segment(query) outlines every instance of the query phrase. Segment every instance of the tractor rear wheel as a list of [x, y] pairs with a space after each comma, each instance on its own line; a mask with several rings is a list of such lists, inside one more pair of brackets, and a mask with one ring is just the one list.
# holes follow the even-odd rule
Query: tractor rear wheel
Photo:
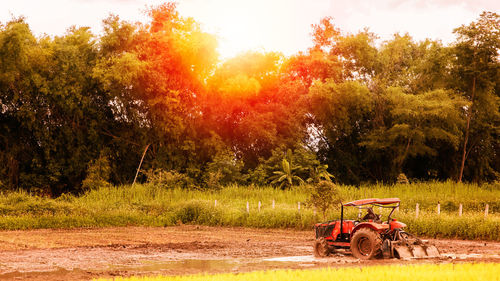
[[317, 257], [325, 257], [329, 255], [330, 253], [329, 246], [326, 240], [322, 237], [318, 239], [317, 238], [314, 244], [314, 255]]
[[350, 248], [352, 253], [354, 257], [365, 260], [377, 258], [381, 255], [382, 249], [382, 240], [379, 234], [373, 230], [368, 228], [364, 228], [357, 231], [353, 236], [351, 242]]

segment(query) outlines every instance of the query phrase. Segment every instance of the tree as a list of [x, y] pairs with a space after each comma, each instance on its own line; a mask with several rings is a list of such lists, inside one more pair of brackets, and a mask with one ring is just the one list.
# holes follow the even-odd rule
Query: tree
[[274, 53], [267, 53], [249, 52], [230, 59], [223, 63], [208, 81], [208, 90], [203, 97], [203, 106], [202, 110], [205, 127], [209, 128], [219, 135], [225, 144], [232, 149], [237, 158], [245, 162], [245, 170], [253, 169], [259, 164], [259, 158], [267, 159], [271, 156], [272, 150], [282, 145], [291, 147], [303, 136], [301, 108], [299, 102], [299, 97], [303, 89], [292, 83], [281, 83], [280, 78], [281, 55]]
[[402, 172], [402, 169], [407, 158], [426, 155], [436, 155], [438, 146], [445, 143], [454, 149], [458, 149], [459, 141], [463, 120], [461, 113], [461, 109], [467, 104], [465, 100], [459, 97], [453, 97], [449, 91], [441, 90], [436, 90], [420, 94], [407, 94], [400, 88], [389, 88], [387, 95], [390, 111], [391, 122], [388, 127], [383, 127], [372, 131], [361, 144], [371, 149], [382, 150], [393, 153], [394, 176]]
[[284, 72], [287, 79], [300, 81], [309, 88], [315, 79], [324, 82], [328, 79], [337, 83], [340, 83], [347, 80], [362, 80], [367, 83], [375, 73], [377, 65], [377, 59], [378, 51], [375, 46], [375, 42], [376, 36], [366, 29], [356, 34], [351, 34], [343, 35], [340, 30], [336, 27], [331, 17], [322, 18], [319, 24], [313, 24], [312, 38], [314, 45], [306, 52], [291, 57], [284, 65]]
[[448, 76], [448, 67], [451, 57], [449, 49], [442, 46], [440, 42], [426, 40], [419, 42], [414, 42], [411, 36], [407, 34], [403, 35], [395, 34], [393, 39], [384, 42], [381, 47], [376, 59], [375, 68], [374, 83], [378, 89], [385, 89], [388, 87], [398, 87], [403, 88], [405, 92], [414, 94], [440, 88], [445, 88]]
[[475, 163], [473, 171], [469, 172], [473, 178], [478, 181], [485, 178], [495, 178], [499, 176], [499, 171], [490, 166], [499, 152], [493, 148], [498, 147], [500, 124], [500, 102], [498, 96], [495, 92], [500, 66], [498, 55], [498, 51], [500, 47], [500, 16], [492, 12], [483, 12], [477, 21], [468, 25], [464, 25], [454, 30], [457, 38], [454, 48], [455, 62], [453, 71], [455, 79], [453, 85], [458, 90], [472, 103], [466, 110], [466, 123], [458, 181], [461, 182], [464, 174], [466, 160], [472, 156]]
[[352, 81], [340, 83], [328, 80], [323, 83], [317, 82], [311, 88], [306, 100], [308, 112], [309, 129], [314, 137], [310, 140], [312, 145], [316, 147], [319, 159], [327, 163], [336, 179], [342, 182], [356, 184], [360, 182], [365, 171], [362, 167], [365, 160], [364, 148], [357, 145], [370, 130], [373, 117], [374, 100], [367, 87], [358, 82]]
[[[146, 25], [135, 25], [120, 21], [117, 17], [113, 16], [104, 21], [106, 34], [102, 37], [99, 62], [93, 73], [112, 98], [111, 106], [117, 124], [104, 132], [113, 138], [113, 144], [121, 154], [116, 158], [127, 159], [122, 164], [131, 165], [140, 159], [139, 153], [146, 144], [152, 144], [145, 158], [144, 169], [157, 168], [165, 170], [175, 170], [200, 179], [204, 163], [209, 162], [213, 156], [208, 157], [202, 151], [204, 138], [210, 138], [210, 132], [199, 125], [202, 120], [200, 98], [206, 90], [206, 80], [214, 68], [217, 58], [215, 37], [201, 30], [200, 26], [193, 19], [181, 17], [172, 2], [151, 8], [148, 12], [151, 21]], [[129, 167], [121, 167], [121, 170], [134, 171]]]
[[[36, 40], [29, 29], [28, 25], [23, 18], [18, 18], [0, 26], [0, 138], [0, 159], [4, 164], [0, 169], [0, 174], [4, 186], [11, 188], [19, 187], [20, 178], [25, 169], [25, 162], [30, 159], [30, 155], [34, 141], [29, 131], [21, 129], [33, 127], [33, 122], [36, 117], [33, 112], [28, 107], [29, 102], [24, 102], [29, 98], [28, 91], [30, 84], [29, 78], [32, 72], [30, 62], [30, 54], [36, 44]], [[30, 118], [24, 120], [23, 115]]]
[[332, 177], [333, 179], [335, 177], [327, 171], [328, 167], [328, 165], [317, 165], [319, 166], [309, 167], [309, 170], [310, 176], [307, 180], [307, 183], [311, 183], [316, 184], [320, 182], [321, 181], [332, 181]]
[[[266, 159], [260, 159], [259, 163], [256, 168], [249, 171], [249, 181], [254, 184], [265, 185], [276, 178], [276, 172], [278, 171], [284, 172], [283, 165], [283, 158], [287, 161], [289, 165], [293, 165], [292, 168], [301, 167], [297, 169], [293, 169], [293, 174], [303, 179], [312, 177], [311, 170], [317, 167], [322, 166], [320, 162], [316, 157], [315, 153], [303, 145], [297, 144], [291, 148], [287, 148], [286, 146], [282, 145], [273, 150], [271, 156]], [[284, 174], [280, 173], [278, 174], [282, 175]]]
[[299, 172], [305, 168], [301, 167], [303, 166], [293, 165], [291, 154], [292, 154], [291, 150], [289, 149], [285, 158], [282, 159], [281, 170], [275, 171], [273, 172], [273, 176], [268, 179], [271, 180], [271, 184], [279, 184], [279, 187], [283, 189], [287, 187], [291, 187], [294, 183], [303, 184], [304, 180], [300, 177], [296, 175]]
[[339, 57], [341, 62], [342, 62], [343, 76], [345, 80], [357, 80], [362, 81], [368, 85], [372, 84], [371, 80], [376, 73], [379, 62], [376, 60], [379, 55], [379, 52], [375, 46], [376, 35], [372, 33], [367, 29], [366, 29], [356, 34], [349, 34], [342, 36], [338, 36], [335, 48], [332, 49], [331, 53]]
[[11, 160], [8, 170], [11, 187], [22, 187], [47, 194], [58, 194], [77, 188], [85, 176], [87, 163], [99, 156], [104, 147], [104, 140], [99, 137], [100, 126], [110, 120], [110, 112], [107, 108], [107, 98], [103, 96], [98, 83], [91, 76], [97, 55], [94, 37], [88, 28], [70, 28], [65, 35], [53, 38], [43, 37], [38, 39], [34, 37], [23, 19], [10, 21], [0, 35], [0, 60], [2, 60], [0, 74], [0, 86], [2, 108], [1, 125], [5, 129], [2, 138], [5, 144], [1, 154]]

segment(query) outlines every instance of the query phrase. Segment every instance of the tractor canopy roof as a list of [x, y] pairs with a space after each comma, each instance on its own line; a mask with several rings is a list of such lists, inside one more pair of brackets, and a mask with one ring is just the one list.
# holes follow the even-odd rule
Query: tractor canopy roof
[[346, 206], [361, 206], [370, 204], [383, 205], [388, 205], [395, 204], [400, 202], [400, 198], [381, 198], [383, 199], [375, 198], [371, 198], [367, 199], [363, 199], [349, 202], [343, 205]]

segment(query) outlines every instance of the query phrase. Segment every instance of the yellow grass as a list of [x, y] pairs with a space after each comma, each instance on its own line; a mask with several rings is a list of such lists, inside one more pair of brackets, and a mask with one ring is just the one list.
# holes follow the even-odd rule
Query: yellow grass
[[[479, 264], [451, 264], [429, 265], [416, 265], [404, 266], [400, 265], [338, 268], [329, 268], [305, 270], [291, 270], [261, 271], [248, 273], [236, 274], [201, 275], [179, 276], [134, 277], [124, 278], [119, 277], [113, 280], [120, 281], [265, 281], [279, 280], [294, 281], [322, 281], [327, 280], [344, 281], [359, 280], [382, 281], [420, 281], [424, 280], [429, 281], [462, 281], [466, 280], [487, 281], [491, 281], [500, 280], [500, 264], [488, 263], [483, 263]], [[102, 281], [111, 279], [98, 279]]]

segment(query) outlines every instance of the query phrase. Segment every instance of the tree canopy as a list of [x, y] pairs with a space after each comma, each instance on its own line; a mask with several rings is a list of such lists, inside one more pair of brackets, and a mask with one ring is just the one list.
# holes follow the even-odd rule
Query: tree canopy
[[396, 34], [389, 40], [377, 43], [377, 36], [366, 29], [355, 34], [344, 34], [330, 17], [312, 26], [312, 47], [290, 57], [274, 52], [251, 51], [223, 61], [218, 58], [216, 37], [204, 31], [194, 19], [181, 16], [172, 2], [149, 8], [147, 23], [130, 23], [112, 15], [103, 20], [103, 35], [94, 35], [85, 27], [72, 27], [62, 36], [34, 36], [24, 18], [15, 18], [0, 26], [0, 139], [0, 189], [24, 189], [49, 195], [57, 195], [66, 192], [82, 192], [102, 184], [125, 184], [133, 182], [143, 152], [144, 158], [138, 180], [143, 181], [164, 175], [183, 181], [183, 186], [211, 187], [233, 183], [289, 185], [332, 177], [339, 183], [358, 184], [368, 181], [394, 182], [401, 173], [418, 180], [494, 181], [500, 179], [500, 68], [499, 59], [500, 37], [500, 15], [490, 12], [483, 12], [476, 21], [455, 28], [456, 42], [447, 46], [438, 41], [428, 40], [417, 42], [408, 34]]

